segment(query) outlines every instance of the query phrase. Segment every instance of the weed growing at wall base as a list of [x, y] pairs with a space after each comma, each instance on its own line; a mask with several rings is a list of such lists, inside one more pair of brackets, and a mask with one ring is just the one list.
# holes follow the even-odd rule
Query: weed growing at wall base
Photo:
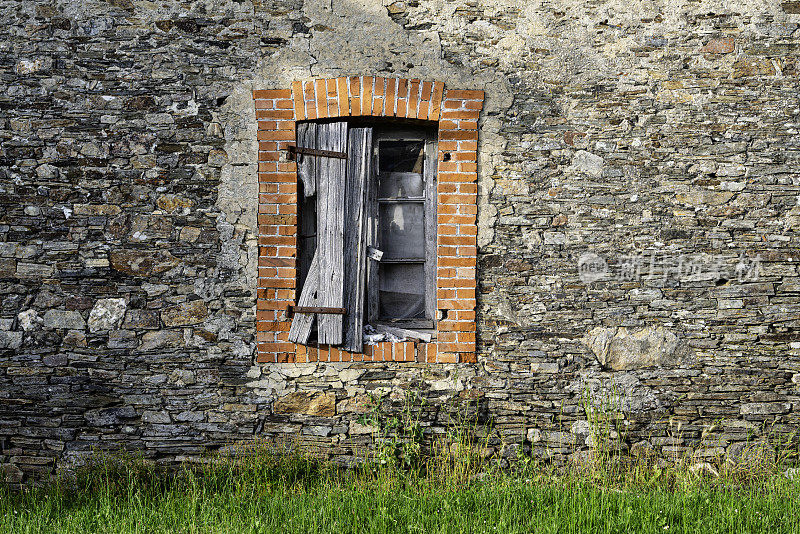
[[249, 451], [212, 458], [204, 465], [185, 465], [177, 470], [167, 470], [133, 458], [107, 458], [50, 488], [13, 493], [0, 489], [0, 533], [213, 533], [320, 532], [324, 533], [447, 532], [624, 532], [646, 533], [683, 532], [800, 532], [796, 511], [800, 502], [800, 482], [774, 473], [772, 477], [746, 483], [674, 472], [669, 484], [654, 482], [643, 484], [633, 477], [599, 480], [576, 471], [558, 472], [534, 463], [513, 474], [476, 465], [467, 481], [457, 472], [458, 485], [444, 475], [430, 476], [394, 467], [344, 470], [332, 464], [296, 452], [279, 455], [261, 447]]

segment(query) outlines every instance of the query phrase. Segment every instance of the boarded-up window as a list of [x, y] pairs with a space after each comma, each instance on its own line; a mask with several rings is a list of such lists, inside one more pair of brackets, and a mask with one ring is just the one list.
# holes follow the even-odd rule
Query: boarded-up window
[[432, 329], [435, 323], [436, 215], [436, 135], [427, 129], [357, 126], [340, 121], [325, 123], [299, 123], [297, 129], [297, 154], [299, 185], [299, 216], [298, 263], [301, 288], [289, 337], [292, 342], [307, 343], [315, 337], [318, 343], [337, 345], [354, 352], [361, 351], [364, 323], [420, 329]]

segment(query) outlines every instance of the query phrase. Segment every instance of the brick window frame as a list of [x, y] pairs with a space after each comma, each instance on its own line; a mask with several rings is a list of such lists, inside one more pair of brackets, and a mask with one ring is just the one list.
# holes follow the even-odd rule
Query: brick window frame
[[[484, 91], [446, 89], [443, 82], [361, 76], [295, 81], [290, 89], [253, 90], [258, 130], [258, 216], [257, 361], [280, 363], [390, 361], [445, 363], [476, 363], [477, 195], [477, 166], [478, 120], [484, 99]], [[296, 271], [298, 192], [296, 163], [281, 156], [295, 143], [296, 121], [356, 116], [407, 118], [437, 122], [438, 135], [437, 174], [437, 251], [436, 306], [446, 316], [436, 322], [436, 339], [430, 343], [386, 342], [364, 346], [363, 353], [352, 353], [334, 346], [294, 344], [287, 339], [291, 321], [286, 315], [287, 306], [295, 303], [297, 279]]]

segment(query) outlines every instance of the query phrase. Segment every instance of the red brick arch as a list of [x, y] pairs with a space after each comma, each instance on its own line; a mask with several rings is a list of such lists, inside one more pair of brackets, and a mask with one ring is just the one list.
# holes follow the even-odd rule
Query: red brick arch
[[[447, 363], [476, 362], [475, 325], [477, 238], [477, 160], [478, 120], [484, 97], [483, 91], [445, 89], [443, 82], [359, 76], [293, 82], [291, 89], [257, 90], [253, 92], [258, 123], [259, 157], [258, 170], [259, 196], [258, 227], [257, 362], [421, 361]], [[438, 122], [437, 308], [447, 315], [437, 323], [437, 340], [431, 343], [387, 342], [365, 347], [363, 353], [351, 353], [332, 346], [305, 346], [287, 341], [290, 322], [285, 313], [286, 307], [294, 303], [296, 287], [297, 187], [296, 164], [281, 157], [281, 153], [295, 142], [296, 121], [350, 116], [395, 117]]]

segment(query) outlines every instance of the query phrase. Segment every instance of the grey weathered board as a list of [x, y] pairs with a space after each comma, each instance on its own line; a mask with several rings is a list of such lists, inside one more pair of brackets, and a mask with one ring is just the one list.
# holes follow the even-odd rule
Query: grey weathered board
[[438, 148], [435, 136], [430, 136], [426, 139], [425, 150], [424, 177], [426, 190], [425, 194], [426, 200], [426, 227], [425, 231], [426, 249], [426, 260], [425, 267], [427, 320], [436, 321], [436, 303], [437, 299], [436, 284], [437, 259], [438, 255], [437, 246], [437, 161]]
[[[297, 168], [298, 176], [303, 184], [305, 198], [316, 194], [317, 172], [318, 157], [314, 156], [298, 154], [297, 159]], [[317, 144], [317, 135], [318, 125], [314, 123], [301, 123], [297, 125], [296, 144], [298, 147], [311, 148], [316, 148]]]
[[[317, 166], [317, 259], [319, 267], [318, 305], [326, 307], [344, 307], [344, 276], [344, 255], [343, 250], [344, 240], [346, 159], [318, 157]], [[317, 125], [317, 141], [315, 149], [343, 152], [347, 150], [347, 122], [335, 122]], [[340, 315], [320, 314], [317, 319], [318, 329], [318, 343], [323, 344], [338, 345], [342, 343], [343, 319]]]
[[363, 347], [364, 295], [366, 280], [365, 264], [367, 248], [366, 236], [367, 214], [365, 213], [367, 186], [371, 178], [371, 162], [372, 128], [353, 128], [348, 133], [348, 162], [346, 182], [344, 250], [345, 254], [344, 277], [344, 306], [347, 311], [344, 321], [344, 348], [352, 352], [361, 352]]
[[[298, 306], [307, 307], [319, 305], [317, 297], [318, 291], [319, 267], [318, 256], [315, 255], [312, 262], [298, 301]], [[310, 313], [296, 313], [293, 318], [288, 338], [292, 342], [304, 344], [308, 341], [312, 328], [313, 322], [315, 315]]]

